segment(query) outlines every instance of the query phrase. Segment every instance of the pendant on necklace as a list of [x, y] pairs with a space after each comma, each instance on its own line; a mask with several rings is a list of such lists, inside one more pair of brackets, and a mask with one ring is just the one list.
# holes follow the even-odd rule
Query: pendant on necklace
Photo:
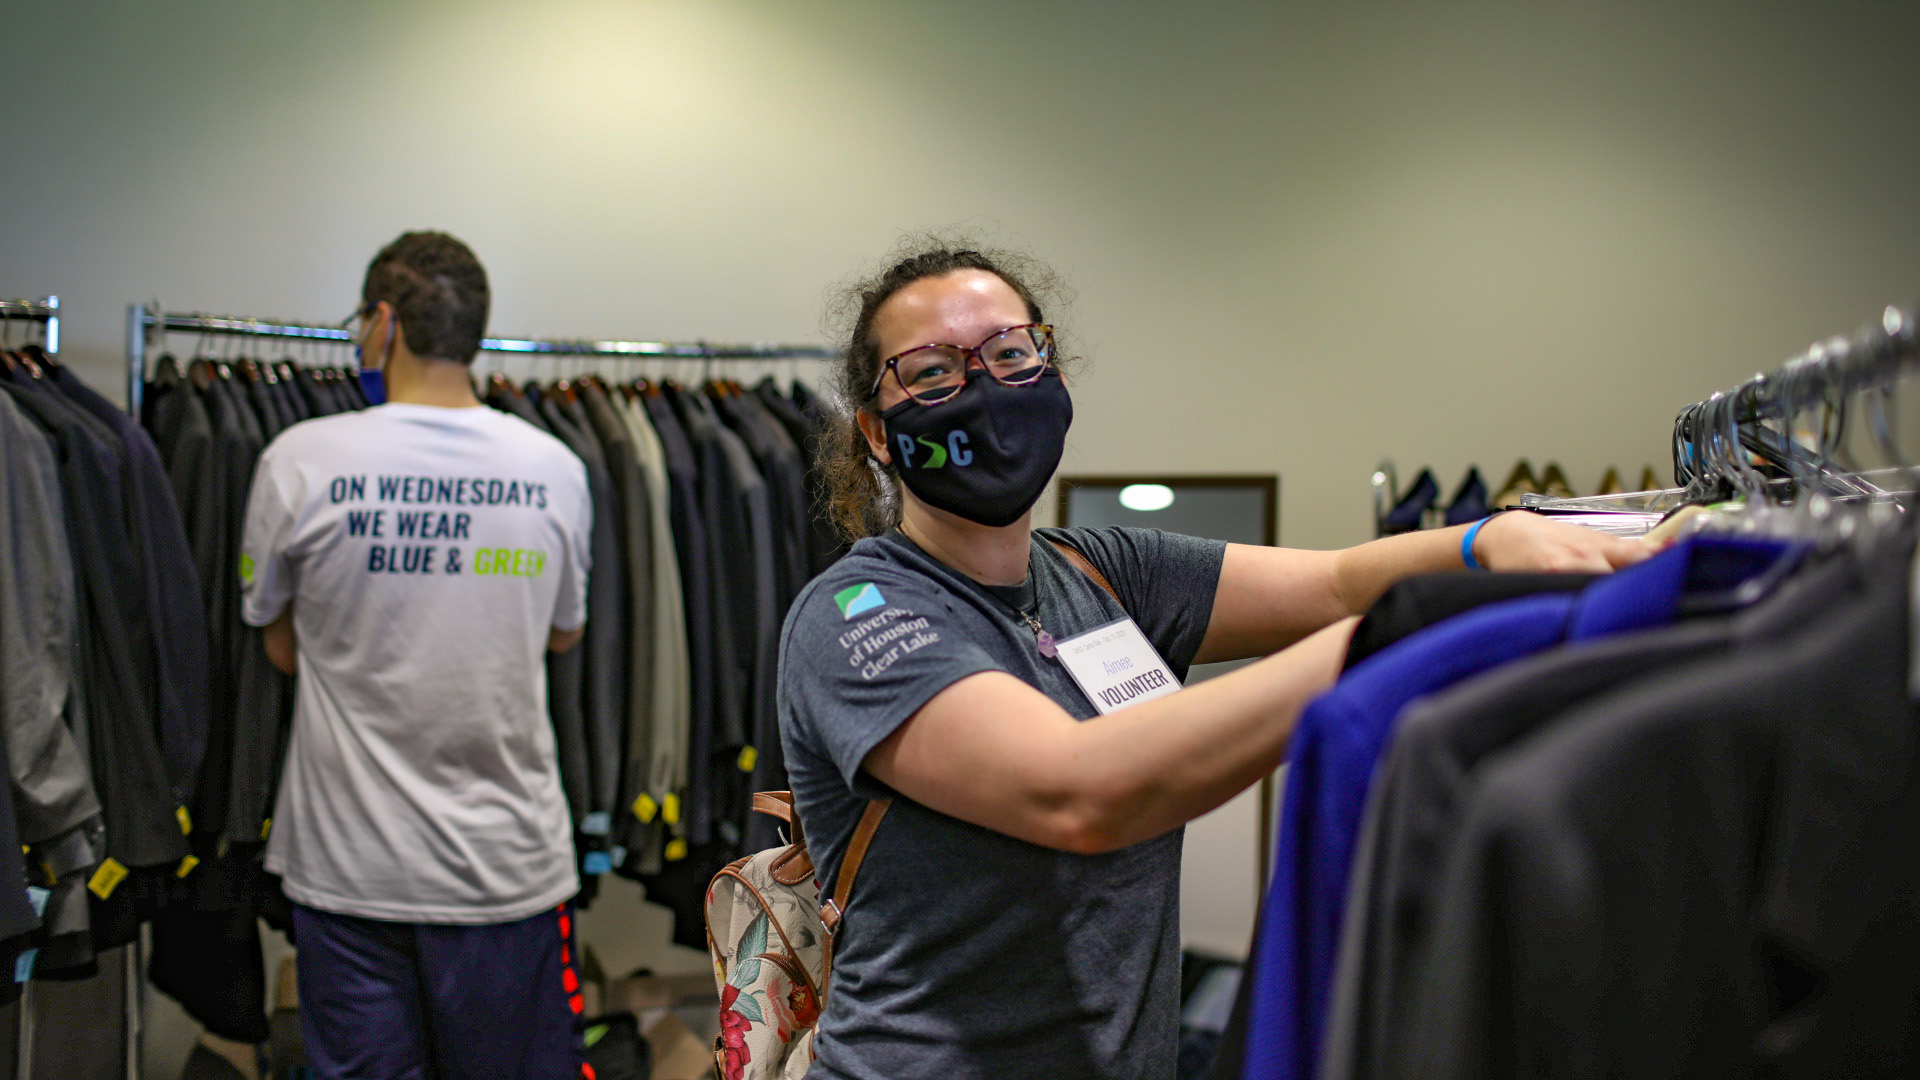
[[1053, 636], [1045, 630], [1037, 618], [1033, 615], [1023, 611], [1017, 611], [1022, 619], [1027, 623], [1034, 634], [1039, 653], [1045, 658], [1051, 659], [1057, 656], [1057, 643]]

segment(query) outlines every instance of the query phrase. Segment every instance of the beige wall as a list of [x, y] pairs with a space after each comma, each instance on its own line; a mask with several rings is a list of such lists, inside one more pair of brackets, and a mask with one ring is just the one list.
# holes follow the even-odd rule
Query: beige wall
[[473, 242], [494, 275], [497, 331], [519, 334], [815, 339], [824, 290], [912, 228], [958, 223], [983, 227], [1052, 261], [1080, 290], [1066, 321], [1095, 362], [1079, 384], [1069, 472], [1250, 471], [1283, 475], [1283, 542], [1330, 547], [1367, 538], [1367, 475], [1380, 457], [1434, 465], [1449, 488], [1469, 461], [1500, 477], [1516, 455], [1559, 459], [1582, 486], [1609, 464], [1662, 466], [1673, 410], [1920, 291], [1920, 69], [1910, 54], [1920, 23], [1915, 5], [1457, 4], [1453, 5], [689, 3], [70, 2], [10, 5], [4, 99], [9, 160], [0, 180], [0, 295], [63, 294], [72, 360], [117, 388], [123, 305], [156, 296], [176, 308], [331, 320], [345, 315], [370, 252], [404, 227], [444, 227]]
[[1920, 29], [1912, 4], [1806, 5], [1800, 14], [1660, 5], [1473, 4], [1413, 14], [1374, 5], [575, 3], [82, 3], [11, 10], [6, 93], [11, 158], [0, 203], [0, 295], [60, 291], [72, 306], [69, 343], [81, 363], [112, 380], [124, 304], [153, 296], [179, 308], [339, 318], [374, 247], [406, 226], [443, 226], [474, 242], [494, 273], [499, 332], [786, 339], [816, 337], [824, 287], [882, 252], [904, 228], [978, 224], [1053, 261], [1080, 290], [1068, 321], [1095, 362], [1080, 384], [1070, 471], [1241, 470], [1282, 473], [1284, 541], [1326, 547], [1366, 536], [1366, 477], [1379, 457], [1435, 465], [1449, 487], [1470, 460], [1502, 474], [1517, 454], [1558, 459], [1585, 486], [1609, 463], [1663, 465], [1672, 410], [1920, 291], [1920, 69], [1903, 50]]

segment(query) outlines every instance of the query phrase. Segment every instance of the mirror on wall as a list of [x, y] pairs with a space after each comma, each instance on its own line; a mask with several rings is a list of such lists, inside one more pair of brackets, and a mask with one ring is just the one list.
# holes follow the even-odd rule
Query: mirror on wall
[[1277, 545], [1279, 529], [1278, 510], [1279, 477], [1273, 475], [1167, 475], [1159, 476], [1095, 476], [1061, 477], [1058, 484], [1058, 520], [1063, 527], [1126, 526], [1152, 528], [1244, 544]]

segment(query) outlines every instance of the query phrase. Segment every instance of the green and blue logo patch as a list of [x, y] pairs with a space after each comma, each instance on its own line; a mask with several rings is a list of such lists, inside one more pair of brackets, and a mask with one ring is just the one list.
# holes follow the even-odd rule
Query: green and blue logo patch
[[885, 602], [880, 592], [873, 583], [863, 583], [840, 591], [835, 594], [834, 599], [842, 612], [844, 620], [850, 620], [866, 612], [882, 607]]

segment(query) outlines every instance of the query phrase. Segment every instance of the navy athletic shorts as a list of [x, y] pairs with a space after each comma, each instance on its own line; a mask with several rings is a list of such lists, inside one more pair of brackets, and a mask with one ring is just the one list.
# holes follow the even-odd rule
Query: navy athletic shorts
[[574, 963], [572, 915], [568, 904], [513, 923], [480, 925], [415, 924], [363, 919], [294, 905], [299, 1010], [312, 1076], [325, 1080], [592, 1080], [574, 1024], [584, 1007]]

